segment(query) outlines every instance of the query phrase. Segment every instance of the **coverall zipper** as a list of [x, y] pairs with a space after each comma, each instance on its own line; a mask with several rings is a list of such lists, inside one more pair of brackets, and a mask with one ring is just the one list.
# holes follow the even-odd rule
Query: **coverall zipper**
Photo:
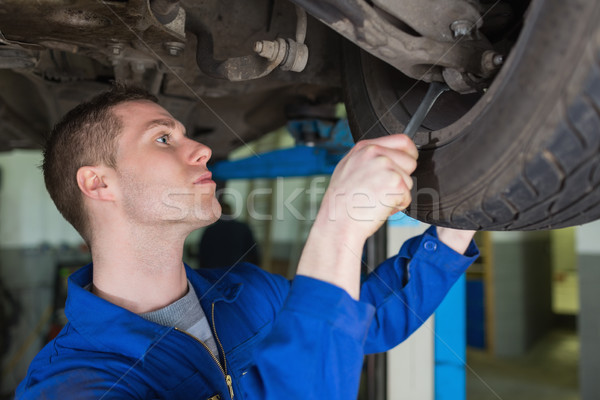
[[194, 336], [176, 327], [174, 329], [190, 337], [201, 344], [206, 350], [210, 355], [213, 360], [217, 365], [223, 374], [227, 385], [229, 390], [230, 396], [232, 400], [234, 397], [232, 378], [227, 372], [227, 363], [225, 353], [222, 345], [218, 337], [216, 329], [214, 315], [215, 317], [215, 303], [213, 302], [211, 307], [212, 325], [213, 334], [218, 344], [220, 349], [223, 356], [223, 366], [221, 363], [217, 357], [216, 357], [205, 343]]

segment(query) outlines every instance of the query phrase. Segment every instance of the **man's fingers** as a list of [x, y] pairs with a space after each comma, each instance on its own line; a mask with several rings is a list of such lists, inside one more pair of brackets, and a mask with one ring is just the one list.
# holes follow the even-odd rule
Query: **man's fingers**
[[380, 163], [380, 166], [384, 168], [388, 167], [394, 169], [400, 169], [410, 174], [416, 169], [417, 163], [416, 159], [413, 155], [401, 150], [398, 150], [382, 146], [374, 145], [369, 145], [362, 149], [366, 156], [372, 159], [366, 162], [376, 162]]
[[414, 158], [418, 158], [418, 151], [412, 140], [407, 136], [403, 134], [393, 134], [391, 135], [384, 136], [373, 139], [368, 139], [360, 141], [356, 144], [355, 148], [359, 149], [363, 147], [371, 145], [375, 145], [385, 147], [392, 149], [401, 150], [406, 152]]
[[404, 209], [410, 204], [411, 198], [411, 190], [413, 186], [413, 181], [409, 173], [399, 168], [388, 168], [381, 171], [377, 177], [373, 177], [374, 183], [380, 190], [380, 195], [381, 201], [385, 206], [393, 208], [395, 213], [399, 209]]
[[401, 176], [405, 185], [409, 192], [412, 190], [414, 183], [412, 177], [409, 175], [411, 174], [403, 173], [402, 172]]
[[408, 192], [391, 193], [386, 196], [382, 199], [382, 204], [390, 208], [389, 215], [392, 215], [399, 211], [406, 209], [409, 205], [412, 199], [410, 192], [406, 191]]

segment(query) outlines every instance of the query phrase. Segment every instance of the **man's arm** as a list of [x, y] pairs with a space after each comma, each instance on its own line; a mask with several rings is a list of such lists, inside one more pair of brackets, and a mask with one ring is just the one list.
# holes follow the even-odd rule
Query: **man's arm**
[[[361, 287], [361, 301], [375, 306], [375, 315], [370, 327], [365, 346], [365, 353], [374, 353], [386, 351], [394, 347], [406, 339], [428, 319], [437, 308], [453, 285], [479, 255], [477, 248], [473, 242], [469, 243], [463, 254], [459, 253], [442, 241], [439, 235], [440, 228], [430, 227], [425, 233], [410, 239], [403, 244], [398, 254], [386, 260], [371, 273]], [[463, 234], [457, 230], [451, 237], [463, 245], [472, 233]]]
[[[285, 392], [288, 398], [319, 398], [342, 399], [356, 397], [367, 336], [372, 328], [376, 305], [365, 301], [357, 301], [360, 295], [360, 278], [362, 251], [365, 241], [394, 213], [406, 208], [410, 202], [411, 174], [416, 167], [417, 149], [405, 135], [393, 135], [376, 139], [359, 142], [337, 166], [301, 256], [297, 273], [284, 304], [273, 323], [272, 330], [255, 352], [253, 373], [248, 374], [248, 384], [255, 396], [266, 399], [275, 398]], [[448, 235], [454, 246], [467, 245], [448, 230]]]
[[[359, 142], [337, 166], [306, 243], [298, 267], [297, 274], [311, 277], [331, 283], [345, 289], [353, 298], [358, 299], [360, 294], [360, 277], [362, 250], [366, 239], [371, 235], [393, 214], [406, 208], [411, 202], [411, 190], [413, 183], [410, 176], [416, 167], [418, 152], [413, 142], [406, 135], [392, 135]], [[475, 232], [438, 227], [437, 230], [440, 240], [458, 253], [464, 253]]]
[[445, 244], [456, 252], [460, 254], [464, 254], [472, 240], [475, 233], [475, 231], [471, 230], [459, 230], [450, 228], [440, 227], [436, 227], [438, 238]]
[[361, 258], [364, 243], [391, 215], [407, 207], [411, 199], [410, 191], [413, 184], [410, 175], [416, 167], [418, 152], [412, 141], [406, 135], [392, 135], [384, 137], [358, 142], [344, 159], [336, 167], [300, 259], [297, 274], [325, 281], [345, 289], [355, 299], [359, 299]]
[[275, 399], [286, 393], [286, 398], [317, 398], [340, 399], [355, 398], [358, 390], [365, 341], [374, 313], [374, 306], [365, 302], [359, 302], [361, 255], [364, 242], [391, 214], [409, 205], [412, 182], [410, 175], [416, 166], [417, 151], [413, 143], [405, 135], [394, 135], [358, 143], [336, 167], [303, 251], [295, 278], [282, 308], [275, 320], [270, 333], [256, 350], [254, 358], [255, 364], [248, 383], [256, 398]]

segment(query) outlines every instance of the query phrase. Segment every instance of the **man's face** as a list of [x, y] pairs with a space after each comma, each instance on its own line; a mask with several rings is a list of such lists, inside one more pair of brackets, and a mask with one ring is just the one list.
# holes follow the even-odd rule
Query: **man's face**
[[164, 108], [150, 101], [132, 101], [115, 106], [113, 112], [122, 120], [123, 128], [118, 141], [118, 150], [116, 160], [116, 168], [123, 207], [126, 217], [137, 223], [154, 225], [183, 223], [193, 229], [209, 224], [217, 220], [221, 213], [221, 209], [215, 197], [215, 184], [206, 165], [211, 155], [211, 149], [187, 137], [183, 125], [172, 117]]

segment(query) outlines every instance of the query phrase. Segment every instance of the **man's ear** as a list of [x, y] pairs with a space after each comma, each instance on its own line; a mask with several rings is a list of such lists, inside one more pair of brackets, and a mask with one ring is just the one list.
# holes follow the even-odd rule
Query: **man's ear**
[[77, 174], [77, 182], [80, 189], [84, 195], [92, 199], [111, 201], [115, 199], [115, 188], [111, 179], [110, 178], [112, 169], [104, 166], [83, 166], [78, 169]]

